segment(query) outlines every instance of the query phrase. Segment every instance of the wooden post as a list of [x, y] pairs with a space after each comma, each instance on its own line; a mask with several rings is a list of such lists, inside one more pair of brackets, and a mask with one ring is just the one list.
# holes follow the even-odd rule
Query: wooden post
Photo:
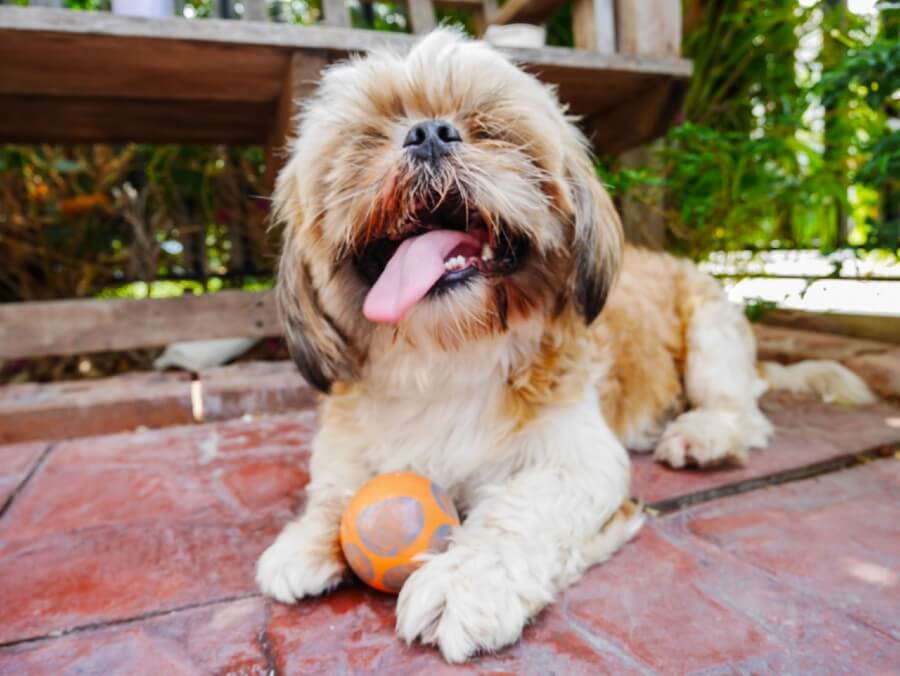
[[479, 36], [483, 36], [492, 20], [498, 12], [498, 4], [497, 0], [483, 0], [476, 9], [474, 18], [476, 34]]
[[434, 29], [436, 25], [434, 6], [431, 0], [407, 0], [407, 7], [409, 19], [413, 33], [419, 34], [426, 33]]
[[[621, 200], [621, 214], [626, 237], [628, 241], [655, 250], [661, 250], [665, 243], [666, 226], [664, 211], [665, 207], [664, 190], [659, 187], [647, 187], [642, 189], [641, 200], [634, 197], [626, 197]], [[620, 158], [622, 166], [630, 168], [648, 168], [659, 169], [659, 162], [654, 155], [654, 143], [622, 154]]]
[[270, 189], [274, 186], [277, 175], [287, 158], [287, 143], [295, 134], [296, 118], [301, 102], [314, 91], [318, 84], [321, 71], [328, 65], [329, 60], [323, 53], [294, 52], [286, 73], [275, 116], [272, 122], [266, 144], [266, 174], [265, 185]]
[[266, 0], [243, 0], [244, 11], [243, 16], [243, 20], [256, 21], [268, 21], [268, 8]]
[[322, 6], [324, 14], [322, 23], [329, 26], [342, 27], [350, 27], [350, 16], [347, 8], [343, 0], [322, 0]]
[[615, 15], [613, 0], [574, 0], [573, 7], [573, 30], [574, 44], [576, 48], [591, 50], [607, 54], [616, 53], [616, 36]]
[[682, 14], [681, 2], [677, 0], [616, 0], [616, 27], [618, 51], [625, 54], [657, 57], [679, 56], [681, 52]]
[[[680, 0], [617, 0], [616, 13], [616, 27], [619, 51], [624, 54], [655, 57], [679, 56], [681, 51], [682, 9]], [[665, 242], [665, 192], [658, 188], [646, 188], [640, 200], [626, 197], [622, 200], [621, 209], [626, 235], [630, 241], [655, 249], [662, 249]], [[652, 145], [622, 153], [621, 160], [623, 166], [631, 168], [652, 167], [657, 166]]]

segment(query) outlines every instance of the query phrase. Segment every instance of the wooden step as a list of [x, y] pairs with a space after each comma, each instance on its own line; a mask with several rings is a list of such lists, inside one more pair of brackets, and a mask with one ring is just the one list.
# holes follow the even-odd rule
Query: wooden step
[[[277, 103], [293, 53], [330, 61], [381, 46], [406, 49], [416, 40], [413, 36], [355, 29], [220, 20], [142, 19], [109, 14], [36, 8], [0, 7], [0, 120], [0, 142], [154, 142], [264, 144], [277, 126]], [[503, 50], [529, 70], [556, 87], [573, 114], [584, 116], [584, 123], [599, 152], [618, 152], [654, 138], [669, 126], [692, 68], [690, 62], [679, 58], [637, 57], [549, 47]]]

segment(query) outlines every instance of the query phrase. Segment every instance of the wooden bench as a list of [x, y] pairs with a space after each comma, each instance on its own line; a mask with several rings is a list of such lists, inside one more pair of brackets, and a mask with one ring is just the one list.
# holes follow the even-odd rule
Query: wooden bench
[[[0, 444], [40, 439], [58, 439], [188, 423], [210, 421], [308, 408], [317, 398], [290, 361], [272, 362], [247, 362], [195, 372], [133, 373], [101, 379], [45, 384], [17, 384], [0, 387]], [[215, 294], [144, 300], [70, 300], [0, 305], [0, 361], [50, 356], [77, 355], [163, 346], [176, 341], [237, 337], [267, 337], [281, 335], [272, 292], [225, 291]]]
[[[337, 59], [378, 47], [409, 48], [415, 36], [351, 29], [345, 0], [323, 0], [324, 26], [304, 27], [258, 21], [147, 19], [37, 7], [0, 6], [0, 143], [59, 143], [124, 142], [265, 145], [270, 179], [276, 174], [296, 107], [313, 87], [322, 68]], [[681, 100], [692, 65], [678, 56], [678, 38], [656, 45], [635, 23], [635, 7], [652, 7], [666, 16], [681, 16], [678, 0], [618, 0], [615, 17], [612, 0], [597, 0], [591, 5], [593, 38], [580, 28], [591, 0], [576, 0], [576, 48], [504, 49], [528, 70], [557, 87], [560, 96], [581, 119], [598, 153], [617, 153], [658, 137], [672, 121]], [[130, 429], [140, 424], [161, 425], [307, 405], [313, 396], [290, 364], [238, 366], [201, 374], [147, 374], [107, 379], [102, 382], [12, 386], [0, 389], [0, 440], [10, 442], [49, 434], [50, 438]], [[0, 360], [124, 350], [162, 345], [181, 340], [279, 335], [271, 293], [224, 293], [159, 300], [78, 300], [0, 305]], [[545, 18], [560, 2], [512, 0], [499, 12], [493, 0], [434, 0], [444, 5], [472, 7], [479, 13], [479, 26]], [[426, 32], [436, 24], [432, 0], [409, 0], [408, 11], [414, 32]], [[265, 19], [265, 4], [259, 0], [246, 1], [246, 18]]]
[[[313, 88], [320, 70], [331, 61], [379, 46], [408, 47], [413, 36], [336, 27], [307, 27], [247, 21], [163, 19], [151, 20], [96, 13], [34, 8], [0, 7], [0, 138], [0, 142], [112, 142], [265, 144], [275, 156], [283, 145], [293, 107]], [[580, 116], [599, 153], [614, 153], [640, 145], [664, 132], [676, 112], [692, 65], [675, 55], [544, 48], [504, 50], [541, 78], [558, 86], [560, 97]]]

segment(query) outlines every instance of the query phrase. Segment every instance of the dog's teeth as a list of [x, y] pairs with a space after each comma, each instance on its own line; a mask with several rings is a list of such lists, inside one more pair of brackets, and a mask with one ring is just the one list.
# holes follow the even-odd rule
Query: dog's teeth
[[489, 245], [486, 242], [483, 246], [481, 254], [481, 259], [484, 261], [489, 261], [493, 260], [494, 255], [493, 251]]
[[445, 261], [444, 265], [445, 269], [449, 271], [453, 271], [461, 269], [465, 267], [466, 261], [465, 256], [459, 255]]

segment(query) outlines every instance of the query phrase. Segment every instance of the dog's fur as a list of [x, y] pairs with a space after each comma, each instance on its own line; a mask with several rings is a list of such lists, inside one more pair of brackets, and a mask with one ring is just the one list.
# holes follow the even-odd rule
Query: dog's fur
[[[342, 581], [346, 568], [336, 540], [343, 506], [361, 484], [379, 473], [410, 469], [432, 478], [449, 492], [466, 517], [446, 552], [430, 556], [402, 588], [397, 605], [397, 629], [402, 639], [436, 644], [450, 662], [515, 642], [527, 621], [589, 566], [609, 557], [640, 528], [641, 514], [629, 500], [629, 462], [625, 447], [650, 452], [673, 467], [745, 460], [749, 449], [764, 445], [773, 430], [756, 403], [766, 384], [756, 371], [753, 336], [739, 309], [728, 303], [716, 283], [685, 261], [623, 246], [619, 219], [596, 175], [584, 138], [566, 116], [553, 91], [484, 44], [467, 41], [453, 31], [439, 30], [424, 39], [406, 56], [380, 52], [327, 69], [317, 94], [307, 102], [290, 161], [279, 177], [274, 204], [286, 230], [277, 293], [292, 355], [308, 380], [327, 393], [313, 452], [305, 513], [287, 526], [259, 561], [257, 579], [264, 592], [285, 603], [325, 592]], [[527, 241], [528, 255], [510, 274], [482, 276], [418, 303], [396, 326], [375, 325], [360, 310], [369, 286], [354, 269], [353, 259], [371, 241], [389, 235], [401, 236], [419, 202], [452, 194], [479, 212], [493, 236]], [[460, 130], [464, 141], [437, 165], [411, 162], [401, 143], [412, 124], [426, 119], [446, 119]], [[832, 374], [829, 394], [857, 402], [870, 396], [857, 378], [833, 364], [816, 370]], [[809, 390], [810, 374], [777, 371], [768, 369], [786, 385]]]

